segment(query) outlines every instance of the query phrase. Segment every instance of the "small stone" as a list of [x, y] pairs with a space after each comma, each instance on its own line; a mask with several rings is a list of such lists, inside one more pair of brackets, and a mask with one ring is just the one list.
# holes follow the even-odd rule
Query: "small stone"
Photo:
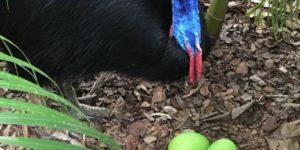
[[278, 125], [276, 117], [271, 117], [267, 119], [267, 122], [266, 120], [262, 126], [263, 131], [270, 132], [271, 132], [276, 129]]
[[249, 71], [247, 63], [243, 62], [242, 62], [237, 66], [236, 71], [236, 73], [241, 75], [244, 76], [247, 74], [248, 74]]
[[267, 59], [269, 60], [265, 61], [264, 66], [265, 64], [265, 69], [268, 70], [272, 69], [273, 67], [274, 69], [274, 61], [271, 59]]

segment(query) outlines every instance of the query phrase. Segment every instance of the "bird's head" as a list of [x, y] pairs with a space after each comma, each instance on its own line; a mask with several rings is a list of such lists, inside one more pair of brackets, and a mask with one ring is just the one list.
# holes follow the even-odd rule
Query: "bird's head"
[[172, 24], [170, 32], [170, 37], [174, 37], [177, 42], [180, 46], [182, 50], [186, 52], [189, 56], [189, 82], [194, 83], [200, 80], [202, 71], [202, 54], [203, 54], [201, 46], [204, 41], [202, 36], [204, 31], [201, 31], [203, 26], [201, 21], [202, 19], [200, 13], [199, 7], [198, 0], [172, 0]]

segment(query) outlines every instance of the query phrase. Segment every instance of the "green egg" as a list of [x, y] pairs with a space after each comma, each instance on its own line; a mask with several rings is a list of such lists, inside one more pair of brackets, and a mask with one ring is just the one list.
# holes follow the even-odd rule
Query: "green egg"
[[216, 141], [211, 144], [207, 150], [237, 150], [237, 147], [236, 146], [231, 140], [227, 139], [220, 139]]
[[194, 132], [185, 132], [187, 133], [182, 133], [174, 137], [170, 142], [168, 146], [168, 150], [207, 150], [207, 149], [209, 146], [209, 142], [206, 137], [198, 133]]

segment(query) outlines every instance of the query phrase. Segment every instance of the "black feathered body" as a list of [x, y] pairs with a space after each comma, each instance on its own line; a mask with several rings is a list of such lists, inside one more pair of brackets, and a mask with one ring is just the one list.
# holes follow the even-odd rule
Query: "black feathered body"
[[[18, 45], [25, 53], [32, 63], [50, 75], [58, 80], [69, 78], [92, 75], [101, 71], [108, 70], [112, 70], [152, 80], [173, 80], [178, 79], [188, 72], [188, 56], [179, 46], [174, 39], [168, 37], [171, 24], [171, 0], [78, 0], [74, 1], [68, 0], [8, 0], [9, 11], [7, 8], [6, 0], [0, 0], [0, 34], [7, 37]], [[202, 32], [204, 41], [202, 46], [204, 50], [204, 55], [207, 56], [210, 44], [205, 28]]]

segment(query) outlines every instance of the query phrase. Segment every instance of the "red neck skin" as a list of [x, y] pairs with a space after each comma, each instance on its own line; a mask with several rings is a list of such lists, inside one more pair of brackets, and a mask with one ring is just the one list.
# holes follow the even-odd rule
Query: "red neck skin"
[[187, 43], [186, 48], [190, 59], [189, 66], [189, 82], [190, 84], [194, 84], [198, 81], [200, 81], [202, 72], [202, 51], [203, 50], [199, 49], [197, 54], [195, 56], [193, 53], [191, 48]]
[[[199, 46], [198, 51], [199, 52], [195, 55], [193, 54], [192, 49], [189, 45], [190, 44], [186, 44], [186, 48], [190, 59], [189, 66], [189, 82], [190, 84], [194, 84], [198, 81], [200, 81], [202, 72], [202, 50]], [[169, 37], [172, 37], [172, 25], [170, 28]]]

